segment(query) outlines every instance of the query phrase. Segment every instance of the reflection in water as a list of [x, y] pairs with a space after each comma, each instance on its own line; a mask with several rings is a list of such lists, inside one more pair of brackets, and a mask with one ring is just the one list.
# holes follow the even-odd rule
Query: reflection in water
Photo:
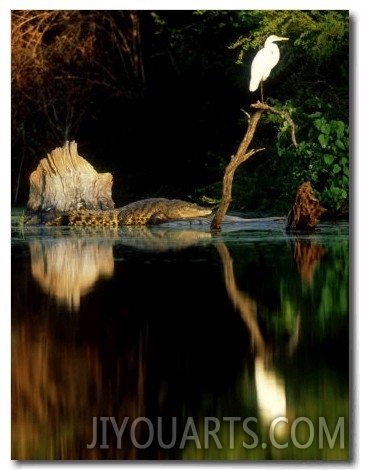
[[[107, 445], [110, 447], [104, 452], [97, 446], [90, 450], [85, 446], [92, 441], [92, 416], [114, 416], [118, 424], [126, 415], [133, 419], [146, 415], [145, 404], [145, 340], [141, 334], [134, 343], [120, 351], [118, 358], [113, 354], [102, 353], [100, 345], [81, 346], [75, 345], [62, 346], [46, 322], [41, 324], [39, 335], [35, 337], [32, 333], [34, 329], [30, 321], [25, 320], [13, 332], [12, 343], [12, 459], [99, 459], [103, 458], [140, 459], [138, 450], [126, 437], [122, 442], [122, 448], [118, 453], [114, 436], [108, 435]], [[108, 383], [105, 376], [107, 367], [112, 367], [117, 377], [115, 383]], [[142, 439], [140, 425], [137, 429], [137, 440]]]
[[[255, 380], [257, 399], [261, 421], [265, 426], [269, 426], [274, 419], [279, 417], [286, 416], [286, 399], [285, 384], [283, 380], [274, 369], [273, 362], [273, 347], [266, 342], [261, 332], [257, 319], [257, 305], [255, 300], [251, 299], [248, 294], [239, 290], [236, 284], [233, 266], [233, 262], [228, 249], [224, 243], [221, 242], [217, 244], [217, 248], [223, 263], [225, 282], [227, 292], [235, 308], [237, 308], [251, 335], [252, 341], [255, 351]], [[299, 332], [295, 332], [295, 337], [299, 337]]]
[[286, 399], [285, 382], [270, 365], [266, 363], [263, 357], [257, 355], [255, 359], [255, 378], [258, 406], [261, 419], [265, 426], [269, 426], [275, 418], [287, 416], [286, 407]]
[[33, 277], [37, 280], [44, 292], [51, 296], [56, 298], [59, 303], [66, 306], [71, 310], [79, 310], [81, 297], [89, 292], [99, 278], [109, 278], [113, 275], [114, 267], [112, 243], [110, 240], [98, 242], [94, 240], [62, 238], [52, 243], [36, 239], [30, 241], [31, 268]]
[[221, 243], [217, 243], [217, 249], [220, 255], [223, 264], [225, 284], [227, 292], [235, 308], [237, 308], [241, 314], [242, 318], [251, 334], [252, 341], [258, 353], [262, 356], [266, 356], [266, 346], [258, 325], [256, 320], [257, 310], [256, 302], [245, 293], [239, 290], [236, 284], [233, 266], [233, 261], [225, 243], [219, 242]]
[[[12, 292], [12, 459], [239, 459], [348, 459], [348, 445], [343, 449], [313, 446], [303, 450], [290, 445], [285, 451], [259, 447], [250, 451], [244, 448], [245, 432], [236, 432], [234, 449], [226, 448], [231, 428], [222, 424], [223, 416], [258, 417], [256, 432], [266, 431], [273, 418], [286, 415], [290, 424], [295, 417], [308, 416], [315, 424], [319, 416], [325, 416], [332, 436], [339, 416], [348, 417], [348, 238], [330, 245], [294, 238], [294, 254], [285, 238], [275, 241], [276, 231], [268, 241], [246, 232], [213, 238], [207, 232], [160, 227], [147, 230], [122, 230], [106, 236], [93, 231], [83, 237], [61, 236], [57, 238], [31, 237], [15, 247], [13, 279], [18, 288]], [[124, 418], [148, 417], [154, 424], [160, 415], [169, 423], [174, 415], [178, 420], [177, 445], [166, 451], [155, 443], [145, 450], [132, 444], [129, 432], [124, 432], [120, 448], [113, 432], [107, 434], [108, 449], [86, 447], [92, 440], [93, 417], [111, 417], [120, 425]], [[205, 416], [216, 416], [221, 422], [220, 436], [224, 449], [196, 449], [192, 442], [183, 449], [179, 449], [185, 418], [193, 415], [202, 442]], [[60, 315], [51, 299], [79, 311], [78, 315]], [[145, 424], [136, 428], [136, 441], [146, 442], [149, 430]], [[286, 427], [278, 424], [275, 434], [283, 443], [289, 440]], [[307, 442], [306, 430], [299, 427], [298, 441]], [[165, 442], [171, 442], [171, 429], [168, 425], [163, 436]], [[33, 288], [35, 279], [46, 295]]]
[[321, 258], [325, 255], [326, 251], [324, 247], [318, 243], [314, 241], [308, 240], [294, 240], [294, 258], [296, 262], [298, 270], [303, 280], [307, 281], [308, 283], [312, 284], [315, 270], [319, 263]]
[[141, 226], [128, 226], [121, 229], [124, 236], [121, 241], [124, 245], [133, 247], [142, 250], [153, 252], [163, 252], [173, 250], [181, 250], [197, 244], [201, 241], [211, 239], [211, 235], [209, 232], [205, 231], [190, 229], [173, 229], [160, 226], [155, 227]]
[[174, 249], [179, 250], [196, 244], [200, 241], [212, 238], [210, 233], [193, 230], [173, 230], [158, 228], [154, 231], [145, 226], [124, 227], [121, 232], [122, 238], [117, 238], [118, 231], [110, 233], [111, 237], [96, 239], [90, 237], [103, 234], [102, 231], [95, 230], [85, 233], [85, 238], [63, 238], [45, 241], [41, 239], [30, 239], [31, 268], [33, 276], [46, 294], [56, 298], [58, 303], [63, 306], [67, 306], [71, 310], [79, 311], [81, 297], [90, 292], [94, 285], [99, 279], [112, 277], [114, 272], [113, 245], [119, 241], [126, 246], [131, 246], [142, 250], [162, 252]]

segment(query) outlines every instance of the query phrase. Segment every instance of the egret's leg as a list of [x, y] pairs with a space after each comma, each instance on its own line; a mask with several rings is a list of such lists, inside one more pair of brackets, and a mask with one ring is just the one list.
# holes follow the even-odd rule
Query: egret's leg
[[264, 102], [263, 95], [263, 82], [261, 79], [261, 96], [262, 104]]

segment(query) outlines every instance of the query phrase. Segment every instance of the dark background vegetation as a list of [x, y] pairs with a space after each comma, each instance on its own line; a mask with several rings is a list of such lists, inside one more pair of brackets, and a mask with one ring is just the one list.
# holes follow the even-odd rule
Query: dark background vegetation
[[113, 197], [117, 206], [140, 198], [155, 196], [219, 200], [224, 169], [246, 131], [246, 117], [241, 111], [260, 98], [259, 93], [249, 93], [250, 65], [254, 55], [270, 34], [289, 36], [289, 41], [279, 44], [282, 57], [263, 88], [269, 104], [288, 111], [298, 126], [297, 139], [300, 145], [297, 150], [292, 147], [289, 128], [278, 116], [264, 115], [256, 132], [253, 147], [267, 147], [238, 169], [234, 185], [232, 209], [283, 214], [292, 203], [299, 184], [310, 179], [322, 203], [333, 216], [347, 214], [349, 204], [349, 11], [100, 11], [29, 10], [12, 12], [12, 203], [24, 204], [28, 201], [29, 175], [46, 154], [67, 140], [76, 140], [80, 154], [92, 163], [98, 171], [114, 174]]

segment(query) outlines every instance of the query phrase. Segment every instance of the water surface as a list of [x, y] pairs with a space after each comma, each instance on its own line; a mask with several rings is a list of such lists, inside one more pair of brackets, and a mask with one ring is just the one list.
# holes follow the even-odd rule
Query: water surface
[[[222, 233], [210, 234], [208, 225], [194, 224], [183, 227], [172, 223], [154, 227], [125, 227], [113, 230], [46, 227], [12, 231], [12, 459], [182, 459], [250, 460], [269, 459], [349, 459], [349, 223], [322, 223], [314, 234], [286, 235], [282, 221], [225, 224]], [[126, 425], [118, 439], [113, 424], [120, 428], [126, 417]], [[272, 431], [271, 425], [278, 416], [285, 418]], [[98, 430], [94, 446], [94, 424]]]

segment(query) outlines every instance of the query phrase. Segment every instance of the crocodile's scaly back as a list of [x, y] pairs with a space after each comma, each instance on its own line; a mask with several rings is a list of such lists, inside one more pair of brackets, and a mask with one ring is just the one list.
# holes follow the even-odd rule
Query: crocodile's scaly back
[[131, 203], [119, 209], [105, 210], [77, 210], [62, 215], [47, 223], [47, 225], [62, 225], [90, 227], [115, 227], [121, 225], [140, 225], [157, 224], [172, 220], [177, 220], [207, 216], [212, 213], [212, 209], [201, 207], [194, 203], [178, 200], [171, 200], [163, 198], [152, 198]]
[[163, 198], [152, 198], [134, 202], [123, 207], [120, 212], [119, 217], [121, 225], [137, 225], [156, 224], [170, 220], [178, 220], [205, 216], [211, 214], [212, 209], [205, 208], [197, 205], [197, 204], [179, 200], [171, 200]]

